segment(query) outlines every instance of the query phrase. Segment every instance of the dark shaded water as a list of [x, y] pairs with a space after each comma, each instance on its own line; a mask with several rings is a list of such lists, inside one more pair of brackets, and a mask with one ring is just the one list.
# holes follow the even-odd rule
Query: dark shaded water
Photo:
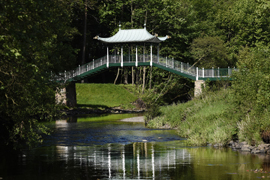
[[0, 179], [47, 179], [121, 179], [160, 179], [207, 180], [211, 179], [215, 180], [262, 179], [270, 178], [269, 156], [259, 155], [243, 154], [227, 149], [216, 149], [208, 147], [189, 147], [185, 145], [185, 140], [179, 137], [174, 130], [156, 130], [145, 128], [144, 123], [137, 123], [121, 122], [117, 120], [131, 116], [129, 115], [110, 115], [110, 116], [77, 118], [79, 119], [60, 120], [55, 123], [48, 124], [54, 131], [53, 135], [45, 137], [45, 141], [40, 147], [30, 150], [25, 150], [22, 154], [15, 156], [1, 155], [0, 163]]

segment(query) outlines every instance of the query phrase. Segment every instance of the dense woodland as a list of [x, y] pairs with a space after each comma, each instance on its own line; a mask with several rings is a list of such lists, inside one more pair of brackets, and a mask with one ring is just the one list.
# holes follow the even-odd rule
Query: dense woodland
[[[269, 74], [270, 70], [269, 58], [270, 54], [269, 48], [270, 34], [270, 2], [266, 0], [132, 0], [68, 0], [64, 1], [58, 0], [0, 0], [0, 45], [0, 142], [18, 146], [23, 142], [30, 146], [37, 142], [42, 142], [40, 132], [46, 133], [47, 129], [38, 123], [39, 121], [50, 120], [55, 117], [59, 108], [55, 103], [54, 92], [59, 85], [51, 80], [51, 75], [68, 70], [102, 56], [106, 54], [106, 45], [94, 40], [93, 36], [109, 37], [117, 32], [119, 23], [121, 23], [122, 29], [135, 28], [142, 28], [146, 22], [148, 32], [162, 36], [171, 35], [170, 39], [161, 44], [160, 55], [166, 56], [204, 68], [219, 67], [239, 67], [239, 72], [235, 74], [232, 85], [235, 95], [234, 102], [243, 114], [248, 114], [252, 113], [258, 115], [264, 114], [270, 110]], [[115, 77], [119, 70], [120, 76], [116, 83], [134, 83], [141, 93], [153, 92], [156, 96], [151, 98], [156, 102], [159, 98], [158, 104], [168, 103], [192, 99], [193, 82], [185, 78], [154, 68], [129, 68], [123, 69], [114, 69], [107, 72]], [[105, 81], [113, 84], [115, 78]], [[93, 78], [84, 80], [92, 82]], [[134, 79], [130, 77], [134, 74]]]

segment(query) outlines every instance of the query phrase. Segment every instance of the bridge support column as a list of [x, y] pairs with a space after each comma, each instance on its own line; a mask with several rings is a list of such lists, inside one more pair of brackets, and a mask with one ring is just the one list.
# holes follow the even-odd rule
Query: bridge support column
[[60, 90], [60, 92], [56, 92], [55, 99], [56, 99], [56, 103], [58, 104], [62, 104], [66, 105], [70, 107], [75, 107], [77, 105], [76, 94], [76, 89], [75, 82], [70, 82], [70, 83], [65, 86], [65, 87]]
[[203, 80], [196, 80], [195, 82], [194, 93], [194, 97], [196, 97], [200, 96], [202, 92], [202, 88], [205, 87], [205, 81]]

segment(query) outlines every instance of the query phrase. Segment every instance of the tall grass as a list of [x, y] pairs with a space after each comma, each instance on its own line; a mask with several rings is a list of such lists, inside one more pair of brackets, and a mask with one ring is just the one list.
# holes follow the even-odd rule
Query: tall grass
[[238, 117], [236, 114], [232, 114], [234, 107], [232, 103], [231, 90], [227, 90], [223, 89], [218, 92], [210, 92], [205, 95], [203, 95], [199, 98], [193, 100], [186, 103], [178, 104], [174, 104], [169, 106], [161, 107], [161, 113], [162, 115], [156, 118], [149, 122], [149, 127], [156, 127], [162, 124], [167, 124], [173, 127], [177, 127], [179, 135], [183, 137], [187, 137], [190, 144], [195, 145], [205, 145], [208, 143], [217, 144], [224, 144], [231, 139], [236, 133]]

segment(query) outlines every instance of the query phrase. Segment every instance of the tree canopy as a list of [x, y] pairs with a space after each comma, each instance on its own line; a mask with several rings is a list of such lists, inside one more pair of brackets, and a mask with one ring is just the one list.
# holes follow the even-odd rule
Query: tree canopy
[[11, 142], [18, 146], [20, 141], [23, 141], [30, 145], [41, 139], [38, 131], [46, 132], [46, 128], [37, 122], [43, 119], [51, 119], [54, 115], [56, 109], [54, 96], [56, 84], [50, 80], [52, 73], [58, 73], [64, 71], [64, 69], [72, 67], [75, 62], [75, 52], [70, 43], [76, 30], [70, 26], [71, 18], [70, 12], [72, 8], [71, 4], [67, 2], [50, 0], [46, 1], [38, 0], [34, 1], [30, 0], [8, 1], [3, 0], [1, 4], [0, 29], [1, 34], [0, 39], [1, 48], [0, 53], [0, 102], [1, 142]]

